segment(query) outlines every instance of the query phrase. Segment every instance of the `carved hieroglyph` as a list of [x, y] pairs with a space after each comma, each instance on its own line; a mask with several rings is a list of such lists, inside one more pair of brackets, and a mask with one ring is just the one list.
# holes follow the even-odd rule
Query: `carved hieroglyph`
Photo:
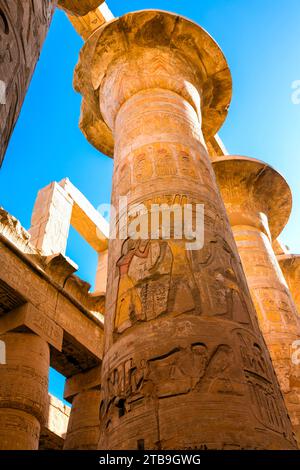
[[213, 165], [229, 218], [257, 313], [261, 330], [267, 343], [298, 441], [300, 444], [300, 380], [299, 367], [292, 362], [293, 348], [293, 342], [299, 338], [300, 330], [300, 324], [295, 305], [271, 245], [272, 236], [274, 241], [286, 224], [291, 210], [291, 195], [290, 190], [283, 177], [267, 164], [251, 158], [230, 156], [219, 159]]
[[207, 138], [215, 135], [226, 116], [231, 94], [231, 77], [222, 52], [208, 34], [194, 23], [173, 14], [155, 11], [143, 11], [124, 16], [95, 32], [83, 48], [75, 76], [75, 87], [84, 95], [83, 124], [88, 113], [92, 113], [94, 122], [93, 133], [89, 127], [82, 129], [94, 144], [110, 153], [114, 142], [114, 169], [112, 202], [117, 208], [119, 195], [127, 195], [129, 207], [136, 203], [143, 203], [147, 208], [153, 203], [179, 204], [200, 203], [205, 205], [205, 244], [202, 251], [186, 251], [185, 240], [175, 240], [172, 231], [170, 240], [111, 240], [109, 248], [109, 269], [105, 325], [105, 348], [102, 368], [101, 431], [99, 447], [103, 449], [167, 449], [294, 448], [291, 427], [267, 351], [258, 328], [255, 314], [225, 211], [214, 177], [201, 128]]
[[0, 166], [10, 138], [17, 119], [28, 87], [41, 50], [42, 45], [48, 30], [54, 8], [58, 0], [28, 0], [24, 1], [18, 0], [0, 0], [0, 92], [3, 98], [0, 102]]
[[[53, 13], [57, 4], [71, 15], [86, 15], [103, 3], [103, 0], [0, 0], [0, 166], [1, 166], [9, 140], [15, 125], [33, 73], [40, 54], [41, 49], [48, 30]], [[110, 12], [105, 10], [103, 15], [99, 12], [91, 16], [101, 24], [110, 17]], [[80, 29], [86, 36], [93, 26], [83, 23]], [[75, 16], [73, 22], [75, 26], [81, 23], [80, 18], [76, 21]]]

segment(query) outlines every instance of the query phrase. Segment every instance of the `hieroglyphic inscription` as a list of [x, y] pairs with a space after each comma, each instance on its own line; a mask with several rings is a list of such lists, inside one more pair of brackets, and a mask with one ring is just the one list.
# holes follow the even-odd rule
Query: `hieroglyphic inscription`
[[17, 119], [32, 75], [40, 53], [41, 48], [49, 26], [53, 10], [56, 0], [28, 0], [24, 1], [18, 0], [0, 0], [0, 79], [5, 85], [5, 104], [0, 104], [0, 166], [12, 132]]

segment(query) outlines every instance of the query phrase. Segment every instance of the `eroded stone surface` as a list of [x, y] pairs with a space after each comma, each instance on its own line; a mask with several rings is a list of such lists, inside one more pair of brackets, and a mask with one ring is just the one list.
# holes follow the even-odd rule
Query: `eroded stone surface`
[[51, 19], [57, 0], [29, 0], [25, 1], [15, 0], [0, 0], [0, 101], [0, 167], [2, 162], [10, 137], [18, 117], [27, 90], [41, 50], [42, 45], [48, 30]]
[[104, 359], [102, 365], [99, 449], [163, 449], [294, 448], [294, 444], [291, 427], [269, 356], [259, 330], [256, 316], [205, 145], [202, 128], [206, 136], [214, 135], [225, 118], [231, 93], [230, 74], [223, 54], [207, 33], [193, 23], [175, 15], [153, 11], [144, 11], [126, 15], [94, 33], [83, 48], [75, 76], [75, 86], [84, 96], [84, 110], [93, 113], [93, 142], [100, 149], [114, 148], [113, 204], [117, 208], [118, 197], [126, 195], [130, 206], [137, 202], [149, 207], [151, 203], [205, 203], [205, 245], [203, 250], [186, 251], [185, 240], [176, 240], [172, 232], [171, 240], [109, 240], [109, 271], [106, 306]]
[[277, 258], [286, 280], [294, 301], [297, 309], [298, 314], [300, 317], [300, 255], [293, 254], [289, 253], [282, 254], [278, 255]]

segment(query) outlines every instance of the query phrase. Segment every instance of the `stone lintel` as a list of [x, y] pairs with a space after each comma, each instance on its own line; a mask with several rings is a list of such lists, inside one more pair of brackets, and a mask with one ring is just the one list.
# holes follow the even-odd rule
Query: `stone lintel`
[[81, 16], [82, 16], [86, 15], [89, 11], [94, 10], [105, 1], [103, 0], [59, 0], [58, 2], [58, 6], [70, 14]]
[[76, 16], [68, 13], [68, 17], [76, 32], [86, 41], [90, 35], [97, 29], [105, 23], [113, 19], [114, 17], [110, 10], [104, 1], [99, 7], [94, 10], [90, 11], [84, 16]]
[[229, 155], [227, 150], [223, 142], [217, 133], [216, 135], [206, 142], [207, 146], [207, 149], [209, 154], [212, 159], [222, 156]]
[[64, 399], [72, 403], [74, 396], [84, 391], [92, 389], [96, 389], [100, 390], [101, 386], [101, 367], [99, 366], [82, 373], [73, 376], [67, 379], [65, 383], [64, 395]]
[[1, 311], [4, 315], [10, 310], [28, 302], [38, 309], [40, 315], [44, 315], [56, 324], [64, 331], [62, 351], [52, 348], [51, 353], [51, 365], [67, 377], [99, 365], [102, 359], [103, 339], [103, 316], [104, 300], [103, 296], [92, 295], [88, 291], [89, 285], [73, 274], [74, 266], [68, 264], [68, 260], [60, 255], [49, 258], [42, 256], [38, 250], [32, 250], [32, 255], [22, 251], [23, 245], [23, 238], [19, 243], [17, 237], [13, 242], [0, 232], [0, 292], [4, 292], [5, 297]]
[[88, 244], [98, 252], [106, 250], [108, 245], [109, 229], [109, 224], [80, 191], [72, 184], [68, 178], [64, 178], [59, 184], [70, 198], [73, 202], [73, 207], [71, 215], [71, 224], [80, 235], [86, 240]]
[[50, 345], [59, 351], [62, 351], [63, 335], [63, 331], [52, 319], [29, 303], [28, 303], [7, 313], [0, 318], [0, 334], [14, 331], [23, 332], [28, 330], [36, 334], [45, 340]]

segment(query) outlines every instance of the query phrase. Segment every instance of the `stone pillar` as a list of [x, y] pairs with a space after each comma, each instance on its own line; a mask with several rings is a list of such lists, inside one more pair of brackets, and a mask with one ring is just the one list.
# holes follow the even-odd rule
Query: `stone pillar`
[[57, 0], [34, 0], [30, 1], [12, 0], [0, 0], [0, 137], [0, 167], [3, 160], [6, 149], [12, 132], [19, 115], [20, 110], [34, 70], [40, 54], [41, 48], [48, 30], [51, 19]]
[[[148, 240], [111, 239], [109, 247], [108, 278], [105, 326], [105, 345], [102, 369], [101, 430], [99, 449], [215, 449], [294, 448], [290, 424], [268, 354], [256, 321], [255, 314], [230, 228], [216, 183], [204, 140], [216, 134], [226, 115], [231, 93], [230, 73], [222, 53], [210, 36], [193, 22], [167, 12], [143, 11], [123, 16], [97, 31], [84, 46], [75, 77], [75, 86], [84, 96], [84, 111], [88, 106], [94, 117], [92, 134], [84, 133], [98, 147], [109, 150], [112, 135], [115, 147], [112, 204], [118, 208], [119, 196], [127, 196], [129, 209], [138, 203], [149, 209], [152, 204], [205, 204], [205, 244], [202, 250], [186, 250], [186, 239], [175, 239], [173, 226], [170, 239], [153, 239], [148, 232]], [[124, 211], [117, 214], [117, 220], [124, 215]]]
[[29, 230], [31, 237], [31, 243], [45, 255], [49, 255], [61, 253], [65, 254], [66, 250], [73, 208], [73, 200], [58, 183], [53, 182], [39, 191], [32, 214], [31, 221], [31, 226]]
[[300, 315], [300, 255], [287, 253], [277, 256], [277, 259], [279, 263], [287, 283], [295, 304], [296, 306], [298, 315]]
[[49, 346], [45, 340], [34, 334], [28, 333], [10, 332], [0, 336], [6, 347], [6, 364], [0, 364], [0, 450], [37, 450], [39, 446], [39, 439], [41, 427], [46, 421], [48, 408], [48, 377], [50, 361]]
[[48, 397], [48, 378], [50, 362], [49, 346], [61, 352], [63, 340], [63, 331], [54, 321], [29, 302], [0, 316], [0, 340], [5, 346], [5, 356], [0, 363], [0, 450], [33, 450], [38, 449], [40, 432], [41, 428], [47, 421], [49, 408]]
[[290, 189], [283, 177], [267, 164], [247, 157], [231, 156], [222, 158], [214, 162], [213, 166], [229, 218], [258, 317], [260, 326], [270, 352], [277, 375], [294, 428], [298, 440], [300, 444], [300, 392], [299, 367], [295, 366], [292, 361], [293, 350], [292, 345], [295, 340], [299, 338], [300, 329], [295, 306], [272, 247], [272, 237], [274, 241], [286, 225], [290, 214], [292, 201]]
[[66, 381], [65, 392], [64, 396], [72, 405], [68, 427], [64, 445], [64, 450], [97, 450], [98, 443], [99, 439], [100, 429], [99, 413], [101, 393], [100, 394], [101, 369], [97, 367], [86, 372], [73, 376]]

